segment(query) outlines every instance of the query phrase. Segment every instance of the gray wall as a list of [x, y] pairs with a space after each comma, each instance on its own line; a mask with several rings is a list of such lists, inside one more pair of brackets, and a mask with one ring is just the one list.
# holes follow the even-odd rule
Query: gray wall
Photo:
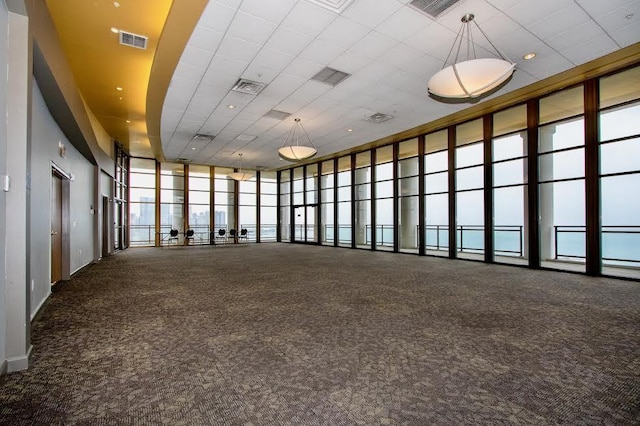
[[[94, 251], [95, 247], [94, 221], [97, 217], [93, 212], [97, 211], [94, 193], [96, 187], [95, 166], [88, 162], [73, 146], [67, 139], [53, 119], [34, 80], [33, 86], [31, 133], [31, 206], [30, 213], [31, 236], [28, 249], [30, 260], [29, 279], [32, 285], [31, 298], [31, 314], [32, 318], [50, 293], [50, 231], [51, 219], [50, 206], [51, 172], [53, 163], [73, 178], [70, 184], [70, 215], [69, 232], [70, 246], [69, 257], [71, 274], [90, 263], [96, 258]], [[64, 157], [60, 155], [59, 145], [60, 141], [67, 149]]]
[[[4, 368], [7, 357], [5, 344], [6, 336], [6, 318], [5, 313], [7, 313], [5, 295], [6, 291], [5, 264], [6, 258], [5, 253], [6, 233], [5, 229], [6, 217], [6, 195], [4, 191], [0, 190], [0, 372]], [[6, 94], [7, 68], [7, 37], [0, 37], [0, 117], [6, 117], [6, 105], [7, 101]], [[0, 177], [4, 177], [7, 172], [7, 138], [6, 119], [0, 120]], [[4, 2], [0, 2], [0, 34], [7, 34], [8, 30], [8, 12]]]

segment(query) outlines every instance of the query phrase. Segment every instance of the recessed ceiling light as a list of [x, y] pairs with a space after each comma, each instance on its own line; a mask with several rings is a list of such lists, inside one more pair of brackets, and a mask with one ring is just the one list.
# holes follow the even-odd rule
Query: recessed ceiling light
[[635, 13], [630, 13], [625, 16], [625, 18], [629, 20], [633, 18], [634, 14]]
[[110, 30], [113, 33], [117, 33], [115, 34], [119, 33], [119, 29], [115, 27], [111, 27]]
[[533, 59], [536, 55], [536, 53], [532, 52], [530, 53], [529, 53], [523, 56], [523, 59], [528, 60]]
[[126, 123], [130, 123], [131, 121], [130, 120], [126, 120]]
[[190, 149], [195, 150], [196, 150], [196, 147], [193, 147]]
[[347, 132], [353, 132], [353, 129], [347, 129]]
[[121, 91], [124, 89], [122, 87], [118, 86], [116, 88], [117, 91]]
[[229, 105], [228, 104], [227, 108], [232, 109], [236, 108], [235, 107], [235, 105], [231, 105], [233, 104]]
[[123, 97], [119, 97], [120, 102], [122, 99], [123, 101]]
[[118, 8], [120, 5], [121, 4], [117, 1], [114, 1], [113, 3], [114, 7]]

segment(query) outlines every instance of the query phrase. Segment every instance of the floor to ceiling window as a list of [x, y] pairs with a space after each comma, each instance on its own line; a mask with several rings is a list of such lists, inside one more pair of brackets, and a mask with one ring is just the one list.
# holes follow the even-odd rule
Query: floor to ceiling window
[[600, 80], [600, 91], [599, 120], [601, 212], [601, 226], [600, 231], [603, 274], [640, 278], [640, 197], [638, 193], [640, 186], [640, 68], [635, 68]]
[[130, 158], [130, 171], [129, 202], [130, 216], [129, 220], [130, 226], [130, 246], [150, 246], [154, 245], [156, 236], [155, 227], [156, 218], [155, 214], [156, 192], [156, 161], [152, 159], [134, 158]]
[[223, 228], [226, 232], [236, 228], [235, 217], [235, 181], [227, 175], [233, 172], [233, 168], [214, 167], [214, 226], [215, 232]]
[[527, 235], [528, 230], [527, 221], [527, 141], [526, 137], [527, 117], [526, 105], [521, 105], [494, 114], [493, 119], [492, 157], [493, 179], [493, 218], [494, 258], [496, 262], [522, 264], [527, 265]]
[[279, 185], [280, 191], [280, 241], [291, 241], [291, 170], [284, 170], [280, 172], [280, 181]]
[[310, 164], [305, 167], [305, 211], [305, 241], [309, 243], [314, 243], [318, 241], [317, 213], [318, 205], [318, 164]]
[[393, 146], [390, 145], [376, 149], [375, 178], [375, 201], [376, 205], [375, 212], [375, 250], [394, 250], [394, 178], [393, 155]]
[[114, 196], [114, 250], [121, 250], [128, 247], [128, 233], [129, 229], [128, 222], [129, 218], [128, 193], [128, 182], [129, 156], [120, 144], [116, 142], [115, 147], [115, 176], [114, 183], [115, 187]]
[[419, 169], [418, 152], [418, 139], [417, 138], [399, 143], [398, 148], [398, 234], [398, 240], [399, 251], [404, 252], [417, 253], [419, 241], [419, 222], [420, 218], [419, 211], [419, 180], [421, 172]]
[[276, 241], [277, 237], [277, 172], [260, 172], [260, 179], [260, 242]]
[[426, 254], [444, 256], [449, 256], [449, 205], [448, 192], [449, 188], [448, 175], [448, 130], [442, 130], [425, 136], [424, 162], [425, 174], [425, 244]]
[[461, 258], [478, 259], [483, 259], [484, 249], [484, 168], [483, 119], [479, 119], [456, 126], [455, 171], [456, 186], [455, 190], [456, 198], [456, 236], [457, 256]]
[[203, 244], [210, 241], [210, 193], [210, 166], [190, 165], [188, 171], [188, 229], [194, 230], [194, 235], [193, 242]]
[[540, 99], [539, 108], [540, 122], [538, 143], [540, 227], [540, 253], [542, 266], [559, 269], [585, 271], [586, 242], [585, 199], [585, 162], [584, 91], [582, 85]]
[[321, 243], [325, 245], [334, 245], [335, 239], [335, 204], [334, 200], [335, 184], [335, 173], [334, 160], [323, 161], [321, 165], [321, 175], [320, 179], [321, 193], [321, 221], [322, 225], [321, 234]]
[[246, 229], [247, 235], [247, 241], [256, 241], [257, 225], [257, 177], [254, 176], [248, 180], [238, 182], [239, 193], [238, 208], [238, 232], [241, 232], [242, 229]]
[[351, 156], [345, 156], [338, 159], [337, 181], [338, 191], [338, 245], [343, 246], [351, 247], [352, 243], [352, 220], [351, 211], [352, 207], [351, 184]]
[[372, 222], [371, 199], [371, 151], [366, 151], [361, 153], [356, 154], [355, 173], [354, 203], [355, 215], [355, 221], [354, 225], [355, 231], [355, 243], [358, 248], [372, 248]]

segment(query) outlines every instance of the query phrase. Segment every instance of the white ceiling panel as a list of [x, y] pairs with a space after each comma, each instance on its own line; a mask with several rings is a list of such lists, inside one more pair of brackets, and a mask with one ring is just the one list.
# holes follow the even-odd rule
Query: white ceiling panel
[[[468, 107], [470, 103], [443, 103], [430, 97], [426, 88], [428, 79], [441, 68], [451, 50], [463, 13], [474, 13], [476, 21], [495, 45], [517, 63], [517, 71], [505, 85], [484, 99], [489, 99], [535, 82], [620, 48], [640, 41], [640, 0], [463, 0], [435, 20], [407, 5], [410, 0], [356, 0], [340, 15], [306, 0], [210, 0], [176, 69], [163, 106], [161, 134], [165, 155], [181, 155], [227, 167], [240, 149], [262, 166], [269, 168], [284, 166], [276, 152], [296, 117], [300, 117], [322, 155], [354, 147], [431, 121]], [[327, 65], [353, 75], [334, 87], [311, 81], [311, 77]], [[240, 77], [267, 84], [257, 96], [229, 91]], [[472, 27], [477, 56], [490, 56], [491, 45]], [[394, 119], [380, 124], [365, 122], [364, 118], [376, 112], [391, 114]], [[191, 140], [196, 132], [216, 134], [214, 141], [204, 147]], [[280, 109], [292, 115], [282, 121], [262, 117], [272, 109]], [[530, 51], [538, 54], [532, 61], [524, 61], [521, 57]], [[253, 141], [237, 139], [241, 133], [257, 136]]]
[[281, 25], [284, 27], [300, 33], [306, 34], [314, 38], [327, 27], [332, 21], [336, 19], [337, 15], [321, 7], [305, 1], [299, 1], [283, 21]]
[[371, 31], [350, 47], [350, 51], [366, 57], [376, 59], [399, 44], [397, 40], [376, 31]]
[[297, 0], [271, 0], [267, 1], [263, 0], [244, 0], [241, 4], [241, 10], [248, 13], [262, 18], [276, 24], [280, 24], [283, 19], [287, 16], [295, 4]]
[[402, 7], [402, 5], [394, 1], [379, 1], [375, 3], [375, 7], [372, 7], [371, 1], [365, 0], [356, 0], [341, 15], [369, 28], [375, 28]]

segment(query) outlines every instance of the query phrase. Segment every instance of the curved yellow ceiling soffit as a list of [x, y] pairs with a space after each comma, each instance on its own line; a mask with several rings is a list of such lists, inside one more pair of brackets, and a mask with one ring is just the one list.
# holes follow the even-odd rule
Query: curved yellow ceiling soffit
[[[173, 0], [45, 0], [78, 88], [90, 110], [107, 133], [136, 155], [153, 156], [147, 133], [147, 94], [156, 50], [173, 4]], [[120, 44], [119, 38], [122, 31], [147, 37], [146, 50]]]
[[167, 17], [163, 32], [157, 47], [149, 81], [146, 104], [147, 111], [146, 116], [148, 136], [155, 158], [164, 161], [164, 158], [160, 136], [161, 132], [161, 117], [164, 100], [173, 74], [186, 45], [209, 0], [181, 0], [174, 2]]

